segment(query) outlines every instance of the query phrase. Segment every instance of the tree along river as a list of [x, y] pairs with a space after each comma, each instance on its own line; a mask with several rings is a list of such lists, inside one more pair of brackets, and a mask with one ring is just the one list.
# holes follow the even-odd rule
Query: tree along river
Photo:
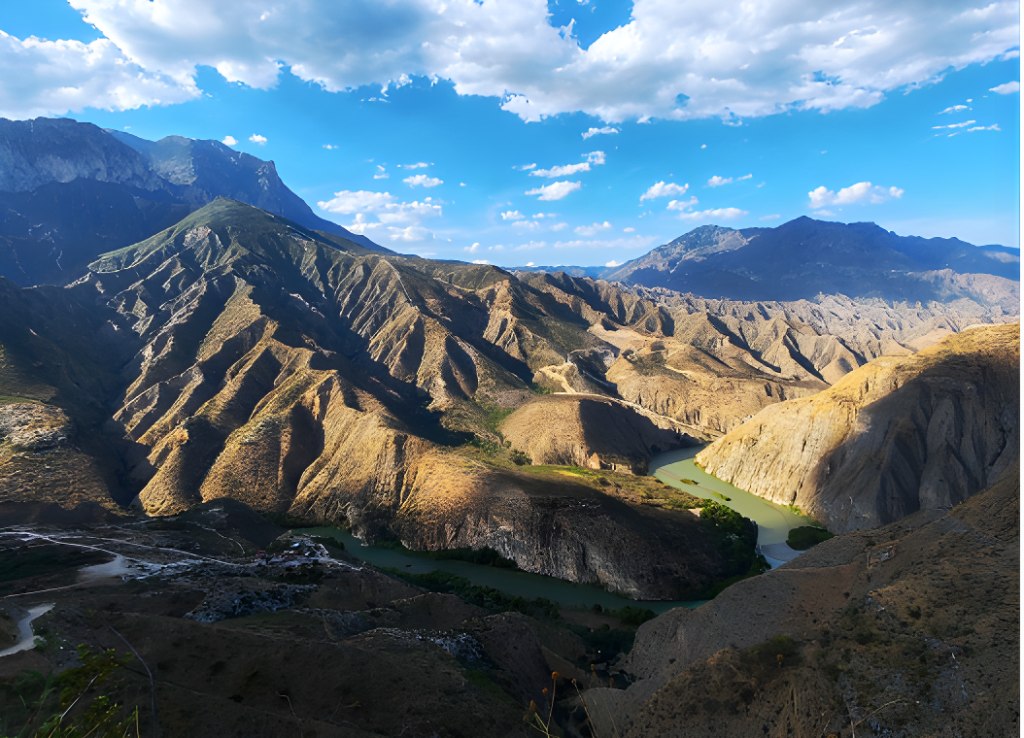
[[[393, 547], [366, 545], [347, 531], [332, 527], [316, 527], [299, 530], [306, 535], [330, 537], [342, 542], [350, 555], [372, 566], [416, 574], [441, 571], [463, 577], [476, 584], [495, 588], [509, 595], [527, 598], [545, 598], [565, 607], [586, 608], [598, 604], [605, 608], [640, 607], [660, 613], [679, 606], [695, 607], [703, 601], [639, 601], [616, 595], [593, 585], [579, 584], [537, 574], [450, 559], [436, 559], [417, 552]], [[660, 455], [652, 461], [649, 472], [665, 483], [684, 490], [696, 496], [716, 500], [755, 521], [759, 527], [758, 546], [773, 567], [799, 554], [784, 544], [790, 528], [813, 523], [809, 519], [789, 509], [766, 501], [721, 481], [699, 469], [692, 460], [700, 448], [690, 448]], [[697, 484], [685, 484], [681, 479], [689, 479]]]

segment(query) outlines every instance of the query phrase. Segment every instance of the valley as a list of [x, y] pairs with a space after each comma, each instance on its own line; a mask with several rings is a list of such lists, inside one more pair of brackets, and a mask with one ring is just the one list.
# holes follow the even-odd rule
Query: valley
[[[772, 228], [699, 227], [619, 267], [516, 270], [398, 253], [318, 216], [279, 179], [273, 164], [213, 142], [170, 137], [154, 142], [80, 123], [44, 120], [0, 125], [0, 416], [0, 731], [38, 730], [60, 702], [48, 679], [94, 684], [146, 735], [525, 735], [545, 709], [549, 736], [837, 735], [1000, 734], [1011, 730], [1019, 502], [1019, 259], [1014, 249], [896, 235], [872, 224], [797, 219]], [[954, 714], [957, 733], [936, 732]]]

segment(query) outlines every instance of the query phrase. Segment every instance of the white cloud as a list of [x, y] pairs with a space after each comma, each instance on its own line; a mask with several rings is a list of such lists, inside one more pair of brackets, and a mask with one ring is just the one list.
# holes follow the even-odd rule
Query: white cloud
[[689, 187], [689, 183], [681, 185], [669, 182], [659, 181], [652, 185], [641, 195], [640, 200], [643, 201], [656, 198], [680, 196], [686, 193]]
[[631, 227], [626, 227], [622, 229], [622, 232], [625, 233], [630, 234], [628, 233], [633, 233], [637, 230], [635, 228], [630, 226]]
[[399, 201], [391, 193], [362, 190], [342, 190], [335, 193], [333, 199], [317, 202], [317, 206], [324, 212], [340, 215], [352, 216], [352, 222], [342, 224], [350, 230], [377, 240], [403, 243], [433, 240], [434, 234], [421, 224], [426, 220], [437, 218], [443, 215], [442, 205], [428, 196], [420, 201]]
[[322, 145], [322, 149], [330, 151], [336, 150], [340, 147], [334, 144], [328, 143]]
[[699, 201], [695, 196], [691, 196], [688, 200], [678, 200], [674, 199], [670, 200], [666, 206], [666, 210], [685, 211], [692, 209]]
[[417, 187], [432, 188], [443, 184], [443, 180], [439, 178], [429, 176], [425, 174], [418, 174], [404, 178], [402, 181], [410, 187]]
[[231, 135], [227, 135], [222, 139], [221, 143], [227, 146], [232, 147], [237, 145], [238, 143], [237, 139]]
[[894, 186], [886, 187], [874, 185], [870, 182], [864, 180], [834, 192], [823, 186], [818, 187], [808, 193], [811, 208], [816, 210], [829, 207], [863, 203], [879, 204], [888, 200], [901, 198], [905, 190]]
[[253, 143], [262, 146], [266, 144], [268, 140], [265, 136], [257, 133], [253, 133], [253, 134], [249, 136], [248, 140]]
[[503, 221], [519, 221], [524, 219], [525, 217], [520, 211], [516, 210], [509, 210], [501, 213], [500, 212], [500, 216]]
[[464, 251], [471, 253], [475, 253], [479, 250], [480, 244], [479, 242], [475, 242], [470, 245], [463, 248]]
[[601, 222], [583, 226], [579, 226], [574, 229], [576, 234], [588, 237], [592, 237], [604, 231], [610, 230], [614, 227], [608, 220]]
[[707, 182], [708, 187], [718, 187], [736, 182], [752, 179], [752, 174], [750, 173], [737, 177], [724, 177], [717, 175], [712, 176]]
[[768, 222], [769, 221], [775, 221], [781, 219], [781, 215], [777, 213], [769, 214], [760, 217], [759, 220]]
[[529, 171], [535, 169], [538, 165], [535, 163], [529, 163], [527, 164], [521, 165], [513, 167], [515, 169], [519, 171]]
[[611, 260], [606, 262], [604, 265], [607, 268], [612, 268], [617, 267], [621, 265], [621, 262], [620, 262], [616, 260]]
[[388, 179], [389, 175], [386, 170], [385, 166], [378, 164], [374, 166], [376, 167], [376, 171], [373, 175], [373, 180], [381, 180]]
[[1019, 93], [1020, 89], [1020, 83], [1017, 81], [1010, 81], [988, 89], [989, 91], [997, 94], [1004, 95]]
[[580, 182], [562, 181], [558, 181], [550, 184], [528, 190], [524, 194], [530, 196], [537, 196], [540, 201], [556, 201], [564, 198], [573, 192], [579, 190], [582, 186]]
[[592, 127], [581, 133], [582, 140], [586, 140], [598, 135], [611, 135], [620, 133], [620, 129], [612, 126], [606, 126], [602, 127]]
[[549, 178], [554, 178], [570, 176], [578, 173], [591, 171], [591, 166], [600, 166], [606, 164], [606, 156], [604, 151], [599, 150], [590, 152], [584, 155], [584, 160], [578, 163], [555, 166], [548, 168], [537, 169], [533, 164], [529, 172], [531, 176], [535, 176]]
[[482, 259], [478, 259], [471, 262], [476, 265], [487, 265], [490, 263], [488, 260]]
[[150, 71], [132, 62], [115, 43], [105, 38], [86, 43], [73, 40], [19, 39], [0, 30], [0, 69], [4, 70], [0, 83], [0, 117], [19, 119], [83, 111], [88, 108], [119, 111], [154, 105], [181, 103], [198, 97], [202, 94], [192, 78], [175, 79], [161, 73]]
[[[45, 70], [24, 41], [1, 45], [0, 61], [5, 69], [1, 109], [53, 113], [93, 106], [115, 109], [180, 101], [198, 96], [198, 69], [210, 66], [227, 80], [262, 89], [272, 88], [285, 73], [335, 93], [373, 84], [383, 91], [410, 83], [413, 77], [450, 80], [457, 94], [493, 97], [504, 109], [530, 122], [565, 112], [585, 112], [610, 123], [625, 120], [720, 118], [731, 121], [799, 109], [828, 110], [874, 105], [889, 92], [932, 82], [950, 70], [1003, 57], [1019, 46], [1018, 3], [1011, 0], [964, 0], [952, 9], [944, 3], [837, 0], [826, 5], [777, 0], [754, 3], [698, 1], [634, 0], [629, 20], [582, 47], [573, 34], [551, 22], [547, 1], [493, 2], [414, 0], [307, 1], [285, 5], [253, 0], [211, 4], [205, 0], [70, 0], [71, 6], [106, 37], [95, 42], [72, 48], [48, 48], [41, 53]], [[369, 45], [351, 45], [351, 38], [373, 39]]]
[[971, 110], [970, 106], [963, 104], [956, 104], [948, 107], [939, 112], [939, 114], [948, 114], [961, 112]]
[[970, 120], [966, 121], [945, 125], [936, 125], [932, 126], [933, 130], [954, 129], [968, 127], [974, 125], [976, 122], [976, 120]]
[[590, 164], [586, 162], [572, 164], [555, 166], [543, 169], [535, 169], [529, 172], [531, 176], [535, 176], [549, 178], [555, 178], [573, 175], [582, 172], [590, 171]]
[[411, 164], [401, 164], [397, 165], [399, 168], [411, 170], [422, 169], [428, 168], [432, 164], [425, 162], [416, 162]]
[[697, 211], [687, 211], [680, 214], [679, 218], [687, 220], [703, 220], [707, 221], [718, 220], [729, 220], [741, 217], [748, 214], [747, 211], [733, 207], [727, 207], [725, 208], [720, 208]]
[[956, 130], [946, 134], [947, 137], [954, 137], [966, 133], [970, 133], [988, 131], [998, 132], [1002, 130], [998, 124], [991, 124], [986, 126], [982, 125], [973, 125], [969, 127]]

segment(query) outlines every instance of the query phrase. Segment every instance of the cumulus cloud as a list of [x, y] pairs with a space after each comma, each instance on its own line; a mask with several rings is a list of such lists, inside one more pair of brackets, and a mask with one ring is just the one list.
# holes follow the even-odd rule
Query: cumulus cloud
[[607, 220], [600, 223], [596, 222], [589, 225], [579, 226], [574, 229], [575, 233], [582, 236], [591, 237], [596, 235], [604, 231], [611, 230], [614, 226]]
[[586, 140], [598, 135], [611, 135], [618, 134], [620, 131], [619, 127], [605, 126], [603, 127], [594, 127], [588, 128], [588, 130], [581, 133], [582, 140]]
[[322, 145], [322, 149], [330, 151], [336, 150], [339, 148], [336, 144], [327, 143]]
[[329, 200], [317, 202], [317, 206], [324, 212], [340, 215], [352, 216], [352, 221], [342, 224], [353, 232], [384, 241], [399, 242], [412, 242], [432, 240], [434, 234], [421, 223], [444, 215], [442, 205], [428, 196], [420, 201], [400, 201], [388, 192], [361, 190], [340, 190]]
[[425, 174], [417, 174], [404, 178], [402, 181], [410, 187], [417, 187], [432, 188], [443, 184], [443, 180], [439, 178], [429, 176]]
[[862, 181], [836, 191], [829, 190], [824, 186], [820, 186], [808, 192], [810, 207], [816, 210], [829, 207], [864, 203], [879, 204], [888, 200], [901, 198], [905, 191], [899, 187], [891, 186], [887, 187], [874, 185], [868, 181]]
[[253, 143], [261, 146], [265, 145], [269, 141], [266, 137], [258, 133], [254, 133], [249, 136], [248, 140]]
[[464, 251], [471, 253], [475, 253], [479, 250], [480, 246], [480, 242], [475, 242], [470, 245], [463, 248]]
[[221, 143], [227, 146], [232, 147], [237, 145], [238, 143], [237, 139], [231, 135], [227, 135], [222, 139]]
[[389, 174], [388, 174], [385, 166], [377, 164], [375, 173], [373, 175], [373, 180], [383, 180], [389, 178]]
[[563, 199], [573, 192], [579, 190], [582, 186], [579, 181], [558, 181], [546, 185], [525, 191], [524, 195], [533, 196], [537, 196], [540, 201], [555, 201]]
[[629, 21], [605, 33], [584, 48], [570, 31], [552, 24], [546, 0], [493, 1], [375, 0], [312, 0], [284, 5], [255, 0], [215, 3], [204, 0], [68, 0], [105, 37], [92, 44], [43, 50], [41, 67], [28, 40], [2, 44], [4, 112], [19, 115], [64, 112], [90, 106], [118, 109], [181, 101], [201, 94], [196, 82], [199, 67], [212, 67], [226, 80], [262, 89], [272, 88], [285, 73], [335, 93], [375, 84], [383, 101], [389, 89], [410, 83], [414, 77], [449, 80], [457, 94], [493, 97], [502, 108], [530, 122], [565, 112], [584, 112], [611, 124], [624, 120], [719, 118], [730, 122], [797, 109], [828, 110], [874, 105], [889, 92], [935, 81], [949, 70], [1000, 58], [1019, 45], [1018, 3], [1011, 0], [966, 0], [952, 10], [944, 3], [837, 0], [827, 5], [771, 0], [756, 3], [696, 1], [634, 0]]
[[192, 78], [174, 79], [158, 72], [152, 72], [132, 62], [116, 44], [106, 38], [87, 43], [71, 40], [52, 41], [33, 37], [19, 39], [0, 30], [0, 66], [4, 71], [0, 83], [0, 117], [22, 118], [78, 112], [88, 108], [122, 111], [153, 105], [180, 103], [198, 97], [201, 93]]
[[712, 187], [718, 187], [736, 182], [752, 179], [752, 174], [750, 173], [737, 177], [724, 177], [717, 175], [712, 176], [707, 182], [707, 186]]
[[620, 266], [621, 262], [613, 259], [613, 260], [608, 261], [603, 265], [607, 268], [612, 268]]
[[996, 86], [989, 89], [989, 91], [997, 94], [1004, 95], [1019, 93], [1020, 89], [1020, 83], [1017, 81], [1011, 81]]
[[641, 195], [640, 200], [641, 201], [665, 197], [673, 197], [680, 196], [686, 193], [689, 187], [689, 183], [681, 185], [669, 182], [659, 181], [652, 185]]
[[501, 213], [500, 212], [500, 216], [503, 221], [519, 221], [524, 219], [525, 217], [520, 211], [516, 210], [509, 210]]
[[606, 156], [604, 151], [593, 151], [584, 155], [582, 162], [570, 164], [555, 166], [548, 168], [534, 168], [535, 165], [531, 166], [529, 173], [531, 176], [535, 176], [547, 178], [556, 178], [570, 176], [578, 173], [591, 171], [591, 166], [600, 166], [606, 164]]

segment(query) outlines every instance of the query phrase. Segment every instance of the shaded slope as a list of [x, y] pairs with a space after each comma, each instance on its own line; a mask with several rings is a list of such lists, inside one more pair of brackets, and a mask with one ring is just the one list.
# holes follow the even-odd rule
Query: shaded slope
[[971, 329], [910, 357], [879, 359], [847, 375], [833, 387], [817, 395], [768, 408], [700, 453], [696, 459], [707, 471], [742, 488], [782, 504], [795, 504], [836, 531], [868, 527], [891, 521], [922, 508], [941, 508], [956, 504], [986, 486], [1015, 462], [1019, 440], [1019, 324]]

